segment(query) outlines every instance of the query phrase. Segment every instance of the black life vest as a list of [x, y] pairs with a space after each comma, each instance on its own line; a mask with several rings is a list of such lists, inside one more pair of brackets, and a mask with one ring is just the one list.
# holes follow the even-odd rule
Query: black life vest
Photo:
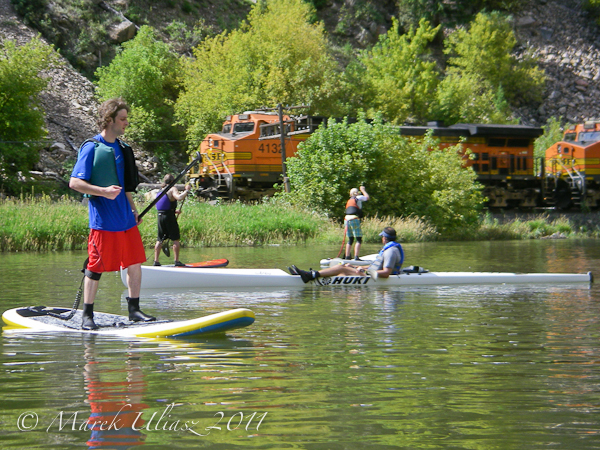
[[139, 171], [137, 167], [134, 154], [132, 148], [127, 144], [118, 139], [117, 141], [122, 150], [125, 166], [124, 188], [126, 192], [136, 192], [137, 187], [139, 184]]

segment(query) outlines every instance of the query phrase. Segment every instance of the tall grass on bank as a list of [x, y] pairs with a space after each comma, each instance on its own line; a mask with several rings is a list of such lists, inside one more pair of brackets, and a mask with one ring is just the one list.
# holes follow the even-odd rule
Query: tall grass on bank
[[[363, 235], [363, 243], [381, 243], [381, 238], [379, 235], [384, 228], [389, 226], [395, 228], [399, 242], [419, 242], [434, 241], [440, 238], [436, 228], [420, 218], [412, 216], [406, 218], [388, 217], [390, 216], [380, 217], [376, 216], [374, 217], [368, 217], [361, 220], [361, 228]], [[321, 235], [317, 237], [321, 243], [342, 243], [345, 231], [343, 225], [333, 224]]]
[[[190, 200], [184, 206], [179, 221], [183, 244], [190, 247], [213, 246], [240, 246], [274, 244], [294, 244], [307, 241], [330, 244], [341, 244], [345, 238], [343, 225], [324, 216], [275, 201], [264, 202], [259, 204], [227, 203], [215, 206]], [[86, 249], [88, 232], [88, 207], [67, 197], [55, 202], [46, 196], [36, 197], [29, 195], [14, 199], [0, 200], [0, 251], [38, 251]], [[363, 243], [381, 243], [379, 234], [384, 227], [391, 226], [396, 229], [400, 241], [405, 243], [441, 240], [504, 240], [533, 239], [551, 237], [599, 237], [599, 230], [576, 229], [565, 216], [553, 219], [546, 215], [541, 215], [529, 220], [516, 219], [503, 223], [486, 214], [478, 228], [453, 236], [440, 235], [434, 227], [418, 217], [399, 218], [391, 217], [368, 217], [362, 220]], [[152, 248], [156, 241], [157, 228], [155, 211], [151, 211], [144, 218], [140, 230], [144, 244], [148, 248]], [[142, 209], [146, 201], [138, 197], [138, 208]]]
[[[190, 202], [185, 204], [179, 217], [179, 222], [182, 239], [188, 246], [234, 246], [257, 245], [277, 243], [279, 244], [303, 242], [316, 237], [332, 226], [329, 220], [321, 216], [275, 202], [266, 202], [259, 204], [246, 204], [238, 202], [215, 206], [205, 203]], [[156, 243], [156, 220], [148, 217], [142, 225], [144, 244]], [[151, 236], [150, 242], [146, 237]], [[149, 231], [148, 226], [153, 227]]]
[[0, 251], [27, 251], [70, 250], [86, 248], [89, 231], [87, 207], [76, 201], [65, 199], [58, 202], [53, 201], [47, 196], [36, 197], [23, 195], [18, 199], [0, 200]]
[[507, 240], [530, 239], [548, 238], [552, 237], [563, 238], [573, 236], [577, 234], [574, 228], [567, 218], [563, 216], [553, 219], [546, 214], [542, 214], [530, 220], [513, 219], [505, 223], [501, 223], [489, 215], [484, 216], [480, 227], [474, 233], [472, 240]]
[[[184, 206], [182, 214], [179, 219], [182, 241], [188, 246], [235, 246], [295, 243], [318, 237], [322, 233], [334, 225], [327, 218], [291, 207], [273, 202], [251, 205], [236, 203], [214, 206], [204, 203], [189, 201]], [[16, 199], [0, 200], [0, 251], [38, 251], [86, 249], [89, 231], [87, 206], [77, 201], [63, 199], [53, 202], [48, 196], [36, 197], [32, 195]], [[155, 210], [145, 215], [139, 227], [145, 247], [153, 247], [156, 241], [157, 227]], [[138, 209], [142, 210], [143, 202], [138, 199]]]

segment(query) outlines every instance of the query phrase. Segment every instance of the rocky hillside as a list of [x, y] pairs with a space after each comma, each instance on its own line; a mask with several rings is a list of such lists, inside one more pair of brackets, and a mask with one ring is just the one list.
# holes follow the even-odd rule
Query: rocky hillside
[[[75, 155], [77, 146], [86, 138], [92, 135], [96, 129], [94, 116], [97, 106], [93, 96], [93, 84], [65, 63], [61, 68], [53, 70], [46, 74], [50, 79], [49, 89], [43, 94], [42, 102], [47, 114], [47, 127], [50, 139], [53, 143], [50, 148], [42, 152], [39, 165], [39, 169], [62, 175], [62, 162], [69, 156]], [[23, 24], [16, 14], [9, 0], [0, 0], [0, 39], [11, 39], [21, 43], [27, 42], [38, 34]]]
[[[514, 112], [524, 125], [542, 126], [552, 115], [574, 123], [589, 118], [600, 118], [599, 108], [600, 102], [600, 31], [593, 19], [582, 9], [581, 0], [532, 0], [527, 8], [514, 18], [514, 28], [521, 44], [519, 51], [530, 49], [538, 56], [548, 79], [545, 97], [541, 105], [520, 107]], [[75, 155], [77, 146], [85, 139], [96, 132], [94, 120], [97, 106], [92, 83], [65, 61], [65, 65], [48, 73], [51, 81], [49, 88], [43, 95], [43, 104], [47, 114], [47, 127], [53, 144], [42, 152], [41, 159], [37, 169], [41, 172], [51, 172], [60, 176], [64, 175], [63, 162], [66, 157]], [[391, 22], [391, 11], [395, 1], [381, 1], [380, 23], [358, 22], [344, 29], [345, 39], [357, 46], [364, 46], [373, 42], [379, 34], [386, 32]], [[38, 33], [26, 26], [17, 15], [9, 0], [0, 0], [0, 39], [12, 39], [22, 43], [30, 39]], [[320, 13], [332, 37], [340, 41], [339, 14], [350, 0], [328, 2], [330, 8]], [[155, 164], [143, 155], [138, 155], [141, 160], [141, 170], [147, 177], [152, 178]], [[114, 33], [130, 33], [132, 25], [123, 17], [115, 22]], [[109, 6], [122, 0], [103, 2]], [[169, 20], [170, 15], [164, 15], [164, 21]], [[122, 39], [115, 34], [114, 39]], [[153, 16], [161, 17], [158, 12]]]
[[574, 123], [593, 118], [600, 118], [600, 30], [594, 19], [583, 10], [579, 0], [543, 0], [532, 3], [531, 7], [515, 20], [515, 27], [522, 49], [529, 47], [539, 59], [547, 77], [546, 91], [543, 102], [536, 109], [522, 108], [515, 112], [523, 123], [538, 126], [544, 125], [549, 117], [561, 117], [565, 120]]

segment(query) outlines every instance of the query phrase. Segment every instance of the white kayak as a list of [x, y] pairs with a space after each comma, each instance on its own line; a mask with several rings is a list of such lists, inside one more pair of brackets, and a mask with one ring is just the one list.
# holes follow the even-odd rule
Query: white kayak
[[[589, 283], [593, 281], [592, 273], [528, 273], [472, 272], [436, 272], [404, 273], [386, 278], [375, 279], [369, 276], [344, 276], [322, 277], [305, 284], [299, 276], [290, 274], [280, 269], [237, 269], [233, 268], [191, 269], [173, 267], [142, 266], [142, 289], [199, 288], [279, 288], [313, 286], [354, 286], [358, 287], [373, 286], [461, 285], [526, 284], [554, 284]], [[121, 271], [122, 282], [126, 285], [126, 269]]]

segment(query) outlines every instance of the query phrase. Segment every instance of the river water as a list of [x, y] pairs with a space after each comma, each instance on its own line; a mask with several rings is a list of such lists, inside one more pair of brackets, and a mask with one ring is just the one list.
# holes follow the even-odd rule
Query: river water
[[[0, 340], [0, 445], [1, 449], [142, 448], [153, 449], [493, 449], [504, 450], [551, 449], [600, 449], [600, 324], [600, 288], [585, 286], [494, 286], [387, 288], [329, 287], [254, 291], [144, 291], [141, 299], [144, 311], [165, 319], [186, 319], [237, 307], [246, 307], [256, 312], [255, 324], [219, 337], [187, 339], [125, 339], [85, 335], [1, 333]], [[600, 272], [600, 241], [545, 240], [517, 242], [405, 244], [406, 262], [438, 271]], [[82, 252], [0, 254], [0, 310], [23, 305], [71, 306], [81, 278]], [[338, 247], [298, 246], [255, 248], [182, 249], [184, 262], [227, 257], [231, 267], [317, 267], [319, 258], [337, 255]], [[95, 310], [122, 314], [126, 311], [125, 290], [117, 274], [103, 275]], [[364, 246], [364, 254], [376, 252], [378, 246]], [[94, 431], [87, 428], [86, 421], [97, 422]]]

